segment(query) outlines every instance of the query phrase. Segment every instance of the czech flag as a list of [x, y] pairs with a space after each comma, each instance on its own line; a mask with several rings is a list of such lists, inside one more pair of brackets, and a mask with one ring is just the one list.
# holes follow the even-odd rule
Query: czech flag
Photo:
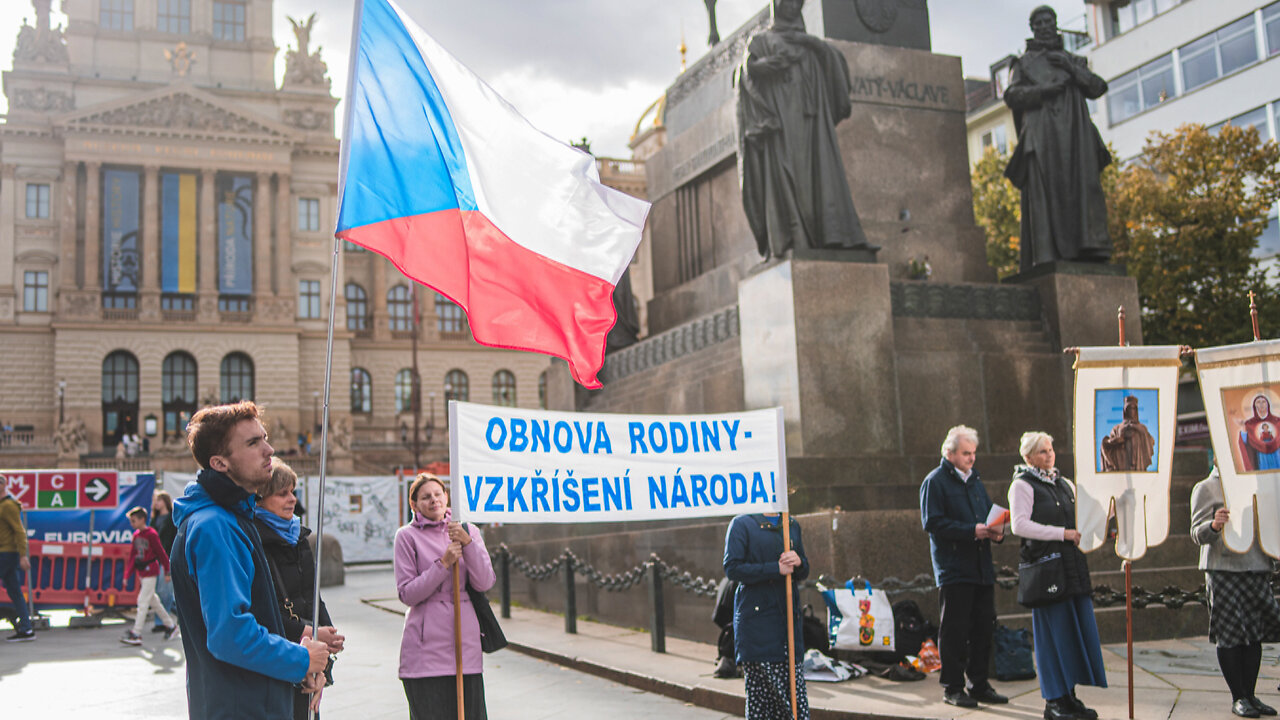
[[603, 363], [606, 335], [617, 320], [611, 294], [639, 243], [649, 204], [600, 184], [594, 158], [538, 131], [495, 91], [444, 50], [390, 0], [357, 0], [345, 123], [341, 149], [338, 236], [385, 256], [409, 277], [449, 297], [467, 312], [474, 339], [484, 345], [543, 353], [567, 360], [575, 380], [587, 388], [602, 387], [596, 376]]

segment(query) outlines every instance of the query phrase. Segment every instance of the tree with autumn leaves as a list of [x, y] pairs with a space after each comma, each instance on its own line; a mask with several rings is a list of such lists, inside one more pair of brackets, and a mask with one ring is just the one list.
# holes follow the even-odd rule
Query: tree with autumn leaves
[[[1256, 129], [1226, 125], [1216, 135], [1201, 125], [1185, 125], [1170, 133], [1153, 132], [1139, 157], [1122, 168], [1110, 167], [1102, 178], [1108, 201], [1109, 230], [1114, 244], [1113, 262], [1124, 264], [1138, 284], [1145, 338], [1148, 344], [1184, 344], [1201, 347], [1251, 340], [1247, 315], [1250, 290], [1256, 293], [1266, 338], [1280, 328], [1280, 292], [1267, 281], [1267, 271], [1252, 256], [1271, 209], [1280, 198], [1280, 149], [1274, 141], [1261, 142]], [[991, 152], [978, 163], [973, 174], [975, 215], [987, 234], [988, 259], [1002, 277], [1017, 271], [1018, 194], [1002, 175], [1004, 160]]]

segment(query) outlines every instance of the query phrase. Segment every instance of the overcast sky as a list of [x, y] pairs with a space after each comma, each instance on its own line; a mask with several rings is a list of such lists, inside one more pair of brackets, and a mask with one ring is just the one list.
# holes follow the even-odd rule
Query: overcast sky
[[[683, 32], [690, 65], [707, 52], [707, 16], [702, 0], [399, 0], [402, 6], [448, 50], [479, 74], [542, 130], [565, 141], [587, 136], [596, 155], [628, 157], [627, 141], [642, 111], [670, 85], [680, 68], [679, 46]], [[933, 51], [961, 56], [966, 76], [987, 76], [989, 64], [1007, 53], [1019, 52], [1028, 33], [1026, 22], [1029, 11], [1046, 0], [934, 0], [929, 4]], [[300, 18], [317, 11], [311, 46], [322, 45], [336, 96], [345, 93], [353, 0], [275, 0], [273, 30], [278, 48], [277, 79], [283, 76], [284, 50], [296, 43], [286, 15]], [[11, 69], [13, 46], [24, 16], [34, 25], [34, 11], [28, 0], [0, 0], [0, 68]], [[766, 0], [718, 0], [717, 15], [721, 36], [726, 36], [766, 5]], [[1050, 0], [1065, 25], [1080, 26], [1086, 8], [1082, 0]], [[52, 24], [65, 23], [56, 1]], [[0, 96], [0, 112], [8, 104]], [[133, 0], [135, 4], [156, 0]]]

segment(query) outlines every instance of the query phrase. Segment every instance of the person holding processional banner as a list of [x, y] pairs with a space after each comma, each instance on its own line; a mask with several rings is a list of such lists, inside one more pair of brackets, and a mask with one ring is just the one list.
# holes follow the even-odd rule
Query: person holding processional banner
[[809, 570], [798, 526], [789, 517], [782, 408], [713, 415], [624, 415], [536, 411], [450, 401], [449, 406], [454, 483], [452, 519], [474, 522], [559, 523], [656, 520], [735, 516], [727, 533], [723, 570], [744, 584], [735, 596], [736, 655], [751, 667], [747, 672], [748, 718], [808, 718], [807, 701], [798, 661], [803, 657], [794, 580], [805, 578]]
[[1232, 713], [1245, 718], [1274, 714], [1276, 710], [1258, 701], [1254, 693], [1262, 643], [1280, 640], [1280, 614], [1267, 579], [1275, 567], [1274, 558], [1280, 557], [1280, 469], [1276, 439], [1280, 421], [1270, 410], [1280, 404], [1280, 340], [1254, 342], [1196, 350], [1196, 364], [1216, 462], [1215, 472], [1195, 487], [1192, 498], [1192, 538], [1202, 546], [1200, 568], [1205, 569], [1210, 611], [1209, 637], [1218, 647], [1220, 667], [1233, 695]]

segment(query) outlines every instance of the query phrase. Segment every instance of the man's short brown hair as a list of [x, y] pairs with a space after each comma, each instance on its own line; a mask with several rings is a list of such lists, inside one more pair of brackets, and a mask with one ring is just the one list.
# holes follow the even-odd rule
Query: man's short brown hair
[[258, 495], [264, 498], [275, 495], [286, 489], [296, 488], [297, 482], [297, 474], [290, 466], [279, 458], [273, 457], [271, 461], [271, 477]]
[[127, 517], [139, 517], [145, 521], [147, 517], [147, 511], [143, 508], [139, 506], [135, 506], [127, 512]]
[[213, 455], [226, 455], [231, 430], [242, 421], [262, 418], [262, 414], [258, 406], [252, 401], [242, 401], [237, 403], [205, 407], [195, 413], [186, 427], [188, 444], [195, 459], [202, 469], [210, 469], [209, 461]]

